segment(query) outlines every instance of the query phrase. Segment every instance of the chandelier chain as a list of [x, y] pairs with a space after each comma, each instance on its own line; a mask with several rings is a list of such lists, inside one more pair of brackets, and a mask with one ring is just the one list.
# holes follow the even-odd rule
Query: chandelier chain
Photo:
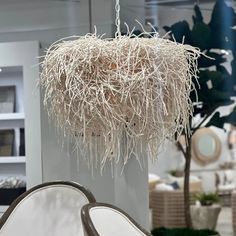
[[116, 0], [115, 10], [116, 12], [116, 21], [115, 19], [116, 31], [115, 36], [117, 37], [121, 36], [120, 25], [120, 5], [119, 0]]

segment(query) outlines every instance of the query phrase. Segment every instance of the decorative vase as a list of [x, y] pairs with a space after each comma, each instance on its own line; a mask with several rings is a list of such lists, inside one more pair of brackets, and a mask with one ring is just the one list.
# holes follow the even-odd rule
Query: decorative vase
[[197, 206], [193, 205], [195, 206], [191, 206], [191, 213], [193, 228], [196, 229], [205, 229], [214, 230], [216, 226], [219, 214], [221, 210], [221, 206], [220, 205], [202, 206]]

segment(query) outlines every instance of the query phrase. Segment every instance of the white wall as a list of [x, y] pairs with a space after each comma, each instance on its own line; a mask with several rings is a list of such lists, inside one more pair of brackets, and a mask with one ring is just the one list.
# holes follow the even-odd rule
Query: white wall
[[[89, 32], [89, 26], [88, 1], [83, 0], [79, 2], [69, 1], [70, 2], [62, 1], [28, 1], [24, 2], [20, 1], [11, 1], [11, 3], [4, 5], [1, 4], [0, 13], [0, 41], [26, 41], [37, 40], [45, 47], [57, 40], [61, 38], [76, 35], [83, 35]], [[111, 24], [113, 23], [112, 18], [112, 1], [108, 0], [92, 0], [92, 9], [93, 19], [92, 25], [97, 25], [98, 33], [106, 33], [110, 37], [112, 30]]]
[[134, 0], [136, 1], [130, 0], [120, 0], [121, 8], [121, 14], [120, 12], [121, 19], [121, 28], [123, 32], [126, 32], [126, 28], [124, 24], [124, 22], [126, 22], [131, 30], [134, 27], [136, 27], [136, 29], [140, 29], [140, 27], [135, 20], [137, 20], [144, 25], [145, 19], [145, 15], [144, 0]]
[[154, 173], [158, 175], [162, 178], [167, 178], [168, 172], [168, 171], [177, 169], [182, 170], [183, 170], [185, 162], [181, 152], [177, 149], [175, 144], [174, 143], [170, 141], [166, 141], [163, 145], [159, 153], [157, 161], [153, 163], [149, 160], [149, 171], [150, 173]]

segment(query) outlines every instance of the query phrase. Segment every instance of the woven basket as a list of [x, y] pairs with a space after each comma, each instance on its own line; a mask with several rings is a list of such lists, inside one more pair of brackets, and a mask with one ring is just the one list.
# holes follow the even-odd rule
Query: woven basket
[[[150, 192], [150, 208], [152, 208], [152, 224], [153, 228], [162, 227], [172, 228], [176, 227], [177, 228], [184, 227], [186, 226], [185, 221], [184, 200], [184, 196], [183, 191], [179, 190], [171, 191], [161, 191], [155, 190]], [[194, 198], [193, 196], [197, 193], [195, 192], [191, 192], [190, 195], [190, 201], [192, 205], [194, 202]]]
[[232, 216], [232, 223], [233, 227], [234, 235], [236, 235], [236, 191], [234, 191], [233, 193], [232, 191], [231, 200]]

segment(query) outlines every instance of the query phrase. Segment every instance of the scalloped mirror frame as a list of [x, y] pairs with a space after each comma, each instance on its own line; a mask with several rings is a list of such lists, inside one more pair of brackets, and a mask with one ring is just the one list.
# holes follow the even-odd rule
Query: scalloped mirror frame
[[[220, 157], [222, 147], [221, 142], [218, 136], [216, 135], [212, 129], [208, 128], [200, 128], [202, 129], [197, 130], [195, 134], [193, 135], [192, 140], [192, 156], [194, 161], [198, 164], [202, 166], [206, 166], [207, 165], [216, 162]], [[198, 144], [200, 139], [206, 135], [210, 136], [214, 139], [215, 143], [215, 150], [214, 150], [212, 155], [208, 155], [208, 156], [205, 155], [200, 152]]]

